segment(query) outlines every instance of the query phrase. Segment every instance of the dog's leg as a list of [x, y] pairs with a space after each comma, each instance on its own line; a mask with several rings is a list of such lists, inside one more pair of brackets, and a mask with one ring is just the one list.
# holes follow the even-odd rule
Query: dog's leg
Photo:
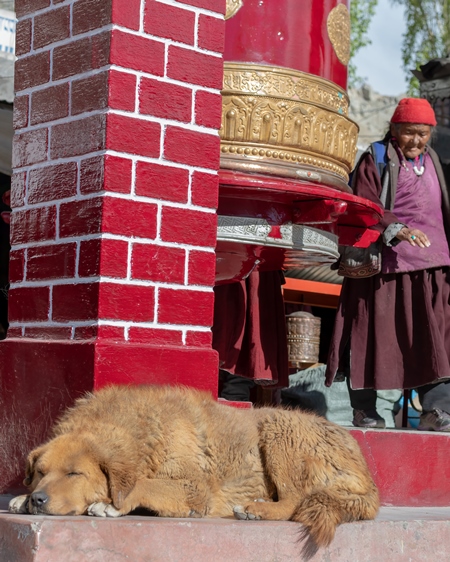
[[28, 507], [29, 495], [22, 495], [14, 498], [10, 500], [8, 509], [10, 513], [28, 513]]
[[98, 503], [92, 504], [87, 511], [89, 515], [105, 517], [117, 517], [125, 515], [137, 508], [144, 508], [154, 512], [163, 517], [202, 517], [206, 515], [208, 510], [208, 486], [184, 480], [145, 479], [138, 481], [133, 489], [123, 502], [120, 510], [110, 504]]

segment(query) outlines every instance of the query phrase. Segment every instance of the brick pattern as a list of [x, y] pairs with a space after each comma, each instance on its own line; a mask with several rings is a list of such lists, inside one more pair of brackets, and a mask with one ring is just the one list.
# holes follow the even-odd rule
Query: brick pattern
[[13, 155], [11, 283], [10, 333], [30, 338], [61, 339], [114, 339], [174, 346], [210, 347], [215, 264], [216, 212], [218, 193], [219, 137], [222, 85], [225, 0], [16, 0], [17, 26], [16, 100], [14, 110], [15, 137]]

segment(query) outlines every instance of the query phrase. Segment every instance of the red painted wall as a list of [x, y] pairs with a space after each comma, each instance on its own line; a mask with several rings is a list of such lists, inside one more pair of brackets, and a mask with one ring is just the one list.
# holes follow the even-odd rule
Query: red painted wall
[[[80, 393], [110, 383], [185, 383], [217, 392], [218, 361], [211, 345], [219, 153], [225, 0], [68, 0], [17, 0], [17, 60], [15, 74], [16, 101], [14, 111], [15, 135], [13, 153], [10, 318], [9, 338], [0, 345], [1, 382], [0, 397], [4, 416], [11, 417], [13, 407], [23, 421], [37, 430], [31, 435], [23, 437], [22, 458], [30, 443], [43, 438], [52, 419]], [[0, 489], [11, 489], [18, 474], [17, 464], [6, 470], [0, 454]], [[12, 427], [8, 438], [13, 444], [20, 437]], [[45, 410], [45, 424], [39, 414]]]

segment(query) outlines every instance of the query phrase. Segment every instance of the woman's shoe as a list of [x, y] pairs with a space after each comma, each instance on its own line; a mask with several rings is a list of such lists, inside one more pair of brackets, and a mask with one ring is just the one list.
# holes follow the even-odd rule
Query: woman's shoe
[[431, 431], [450, 432], [450, 415], [446, 412], [439, 409], [435, 409], [428, 412], [424, 412], [420, 417], [420, 421], [418, 427], [419, 430]]
[[353, 410], [353, 420], [352, 422], [355, 427], [366, 428], [375, 428], [384, 429], [386, 426], [385, 420], [374, 410], [365, 411], [361, 410]]

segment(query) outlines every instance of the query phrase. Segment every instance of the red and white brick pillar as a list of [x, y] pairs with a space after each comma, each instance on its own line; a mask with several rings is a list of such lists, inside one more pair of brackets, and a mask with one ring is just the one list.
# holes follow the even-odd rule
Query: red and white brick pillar
[[8, 337], [0, 346], [2, 416], [16, 415], [35, 424], [37, 438], [46, 431], [45, 423], [82, 392], [110, 383], [180, 383], [217, 392], [217, 356], [211, 347], [218, 183], [220, 122], [225, 0], [16, 0], [17, 28], [16, 96], [14, 110], [15, 133], [13, 153], [12, 213], [9, 310], [10, 328]]

